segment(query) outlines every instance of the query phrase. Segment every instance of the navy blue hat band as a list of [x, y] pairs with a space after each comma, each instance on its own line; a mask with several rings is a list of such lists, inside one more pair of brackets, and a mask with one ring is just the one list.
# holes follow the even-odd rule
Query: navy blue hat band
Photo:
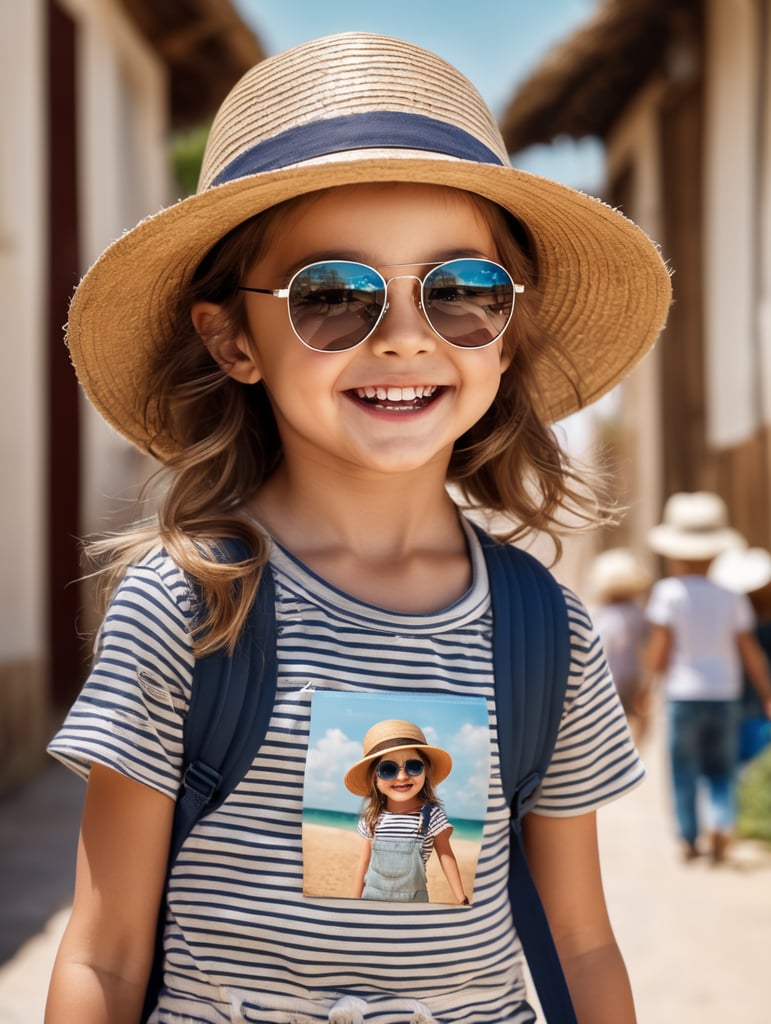
[[213, 180], [212, 185], [220, 185], [249, 175], [276, 170], [332, 153], [371, 148], [402, 148], [426, 151], [475, 162], [503, 166], [503, 162], [498, 155], [472, 135], [450, 124], [421, 115], [392, 111], [375, 111], [364, 113], [347, 115], [297, 126], [259, 143], [240, 154]]

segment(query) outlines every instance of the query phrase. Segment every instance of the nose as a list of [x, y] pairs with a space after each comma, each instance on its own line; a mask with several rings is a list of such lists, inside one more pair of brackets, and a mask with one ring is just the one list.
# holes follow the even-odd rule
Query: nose
[[420, 301], [420, 278], [414, 275], [400, 275], [387, 280], [387, 300], [383, 318], [370, 339], [374, 350], [379, 354], [405, 357], [432, 351], [440, 340], [431, 327], [423, 313]]

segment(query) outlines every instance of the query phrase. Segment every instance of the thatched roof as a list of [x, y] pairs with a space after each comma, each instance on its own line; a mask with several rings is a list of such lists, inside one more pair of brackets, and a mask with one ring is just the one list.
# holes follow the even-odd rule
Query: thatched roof
[[213, 114], [235, 81], [250, 67], [266, 56], [258, 39], [237, 12], [230, 0], [120, 0], [139, 30], [170, 70], [171, 120], [174, 127], [184, 127], [200, 122]]
[[641, 85], [665, 65], [673, 41], [690, 32], [700, 16], [702, 0], [602, 0], [593, 18], [564, 42], [549, 51], [540, 66], [519, 86], [500, 120], [502, 131], [510, 153], [515, 153], [533, 144], [549, 142], [561, 134], [577, 138], [593, 135], [604, 139]]

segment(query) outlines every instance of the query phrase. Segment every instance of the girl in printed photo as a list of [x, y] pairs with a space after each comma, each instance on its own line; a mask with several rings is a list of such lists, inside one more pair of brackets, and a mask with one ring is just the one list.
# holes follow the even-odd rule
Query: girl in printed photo
[[468, 905], [457, 861], [449, 843], [453, 828], [435, 792], [435, 786], [448, 776], [452, 767], [451, 755], [440, 748], [429, 745], [423, 732], [413, 722], [390, 720], [375, 724], [366, 734], [363, 742], [364, 757], [346, 773], [345, 783], [350, 792], [367, 797], [358, 828], [362, 846], [352, 895], [365, 899], [407, 902], [429, 902], [425, 865], [434, 850], [458, 903]]

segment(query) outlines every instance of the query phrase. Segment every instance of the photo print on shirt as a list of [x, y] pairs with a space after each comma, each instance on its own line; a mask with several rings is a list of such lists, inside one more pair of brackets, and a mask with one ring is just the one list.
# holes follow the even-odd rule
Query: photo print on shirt
[[[485, 698], [409, 691], [372, 694], [317, 689], [312, 696], [309, 740], [303, 792], [303, 893], [310, 898], [345, 898], [458, 906], [466, 898], [471, 904], [487, 806], [490, 769], [490, 728]], [[394, 778], [373, 778], [376, 764], [388, 761], [383, 773]], [[420, 765], [410, 764], [421, 751], [425, 775], [414, 775]], [[438, 855], [449, 848], [458, 870]], [[427, 775], [432, 788], [423, 786]]]

